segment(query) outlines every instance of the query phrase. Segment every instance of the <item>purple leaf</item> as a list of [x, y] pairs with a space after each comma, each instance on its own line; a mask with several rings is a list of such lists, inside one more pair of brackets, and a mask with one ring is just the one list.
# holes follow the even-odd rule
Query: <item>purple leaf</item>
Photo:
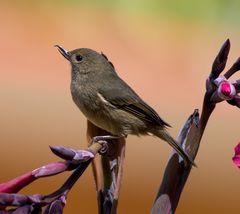
[[233, 158], [232, 159], [235, 165], [239, 168], [240, 168], [240, 142], [235, 148], [235, 154]]

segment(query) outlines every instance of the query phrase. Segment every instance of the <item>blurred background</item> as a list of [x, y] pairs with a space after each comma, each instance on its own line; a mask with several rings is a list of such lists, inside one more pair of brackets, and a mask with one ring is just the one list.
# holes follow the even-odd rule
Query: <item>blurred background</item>
[[[170, 131], [173, 136], [177, 136], [179, 130], [189, 115], [196, 108], [201, 109], [206, 79], [210, 71], [212, 62], [223, 42], [229, 37], [232, 45], [228, 65], [232, 64], [240, 54], [239, 26], [240, 22], [239, 10], [240, 2], [223, 0], [202, 1], [178, 0], [140, 0], [136, 1], [118, 0], [114, 1], [80, 0], [4, 1], [0, 0], [0, 98], [0, 137], [1, 147], [0, 156], [0, 183], [47, 163], [60, 160], [49, 151], [48, 145], [59, 145], [80, 148], [86, 148], [86, 120], [72, 101], [70, 93], [70, 66], [53, 46], [57, 44], [70, 50], [82, 47], [87, 47], [105, 53], [115, 66], [120, 76], [130, 84], [172, 127]], [[177, 210], [177, 214], [200, 213], [237, 213], [239, 209], [239, 170], [232, 164], [233, 149], [240, 139], [239, 128], [240, 111], [224, 102], [218, 105], [208, 123], [196, 161], [198, 168], [193, 169], [183, 193]], [[159, 187], [171, 148], [165, 143], [149, 136], [140, 138], [129, 136], [127, 142], [126, 160], [118, 213], [149, 213]], [[97, 209], [95, 189], [90, 167], [69, 194], [65, 213], [96, 213]], [[69, 173], [52, 177], [36, 182], [21, 192], [30, 194], [51, 192], [61, 185]]]

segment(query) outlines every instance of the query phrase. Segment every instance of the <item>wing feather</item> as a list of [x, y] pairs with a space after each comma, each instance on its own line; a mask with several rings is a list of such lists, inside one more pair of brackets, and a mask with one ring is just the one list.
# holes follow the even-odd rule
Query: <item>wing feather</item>
[[156, 125], [165, 126], [171, 126], [163, 120], [159, 116], [154, 109], [153, 109], [140, 98], [125, 82], [120, 79], [120, 81], [114, 81], [115, 84], [110, 84], [115, 88], [108, 89], [108, 87], [102, 88], [99, 91], [102, 96], [110, 103], [120, 109], [122, 109], [141, 119], [146, 122]]

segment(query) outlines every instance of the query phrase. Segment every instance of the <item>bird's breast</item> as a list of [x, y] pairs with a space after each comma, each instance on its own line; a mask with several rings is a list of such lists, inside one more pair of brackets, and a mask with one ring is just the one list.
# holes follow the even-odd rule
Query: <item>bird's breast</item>
[[116, 114], [117, 113], [115, 107], [110, 104], [95, 88], [86, 87], [71, 85], [71, 92], [73, 100], [78, 107], [87, 119], [97, 126], [111, 133], [117, 135], [122, 133], [119, 132], [121, 132], [120, 128], [114, 119], [114, 114]]

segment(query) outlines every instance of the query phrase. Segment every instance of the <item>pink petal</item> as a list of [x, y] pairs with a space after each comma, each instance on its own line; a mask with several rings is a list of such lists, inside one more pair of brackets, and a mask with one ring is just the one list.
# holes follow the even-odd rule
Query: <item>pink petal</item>
[[233, 158], [232, 159], [235, 165], [239, 168], [240, 168], [240, 142], [235, 148], [235, 154]]
[[235, 154], [238, 154], [239, 156], [240, 152], [240, 142], [235, 148]]

